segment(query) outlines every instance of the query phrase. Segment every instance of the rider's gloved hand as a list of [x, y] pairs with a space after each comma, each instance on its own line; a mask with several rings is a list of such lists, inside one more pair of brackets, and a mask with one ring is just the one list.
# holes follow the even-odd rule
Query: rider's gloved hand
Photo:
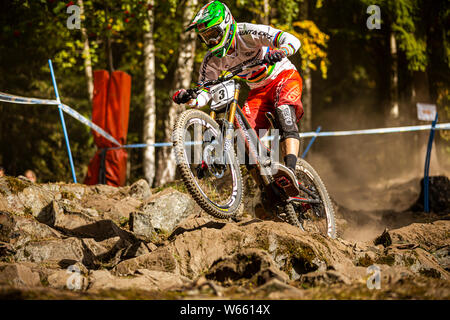
[[270, 64], [268, 65], [272, 65], [280, 61], [285, 57], [286, 57], [286, 53], [284, 50], [274, 49], [275, 50], [270, 50], [265, 56], [263, 60], [264, 62]]
[[178, 104], [182, 104], [186, 103], [192, 99], [194, 99], [198, 96], [197, 95], [194, 90], [188, 89], [190, 90], [181, 89], [174, 93], [174, 94], [172, 98], [173, 101]]

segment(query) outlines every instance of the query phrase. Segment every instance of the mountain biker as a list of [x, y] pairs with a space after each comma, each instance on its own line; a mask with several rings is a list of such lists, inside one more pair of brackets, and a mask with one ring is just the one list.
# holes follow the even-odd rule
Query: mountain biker
[[[237, 76], [246, 81], [251, 90], [243, 108], [243, 112], [249, 123], [258, 134], [260, 129], [267, 129], [271, 126], [264, 113], [269, 111], [274, 114], [280, 126], [281, 143], [285, 153], [284, 162], [294, 173], [299, 149], [299, 135], [297, 123], [303, 115], [303, 107], [301, 102], [302, 86], [302, 79], [295, 67], [287, 58], [297, 52], [301, 45], [300, 41], [294, 36], [270, 26], [236, 22], [227, 6], [219, 1], [212, 1], [201, 8], [185, 31], [195, 30], [199, 38], [210, 49], [205, 56], [200, 68], [199, 82], [203, 82], [216, 79], [220, 76], [223, 70], [232, 72], [241, 66], [257, 60], [264, 60], [264, 65], [248, 69]], [[207, 104], [211, 98], [207, 88], [197, 96], [184, 89], [177, 90], [172, 98], [175, 103], [188, 105], [192, 107], [201, 107]]]

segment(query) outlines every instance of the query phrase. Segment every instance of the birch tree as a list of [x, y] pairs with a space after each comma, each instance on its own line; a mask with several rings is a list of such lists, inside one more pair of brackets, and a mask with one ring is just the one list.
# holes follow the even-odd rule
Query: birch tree
[[[145, 28], [143, 49], [144, 61], [144, 102], [145, 106], [143, 132], [143, 136], [145, 144], [155, 144], [155, 128], [156, 124], [155, 101], [155, 48], [153, 36], [154, 24], [154, 13], [153, 8], [154, 4], [154, 0], [149, 0], [147, 3], [147, 19], [144, 28]], [[151, 146], [144, 149], [143, 164], [144, 175], [149, 184], [152, 185], [155, 177], [155, 148]]]
[[[94, 87], [93, 82], [92, 63], [91, 59], [89, 43], [86, 27], [81, 23], [81, 32], [83, 44], [83, 51], [82, 55], [84, 63], [87, 88], [90, 102], [92, 102], [93, 96]], [[83, 21], [85, 16], [84, 7], [83, 0], [78, 0], [78, 5], [80, 8], [80, 15]]]
[[[305, 132], [311, 131], [312, 127], [312, 85], [311, 70], [308, 63], [303, 71], [303, 89], [302, 93], [303, 99], [304, 116], [301, 123], [300, 131]], [[301, 10], [299, 15], [301, 20], [308, 20], [309, 16], [308, 12], [309, 10], [308, 0], [304, 0], [301, 4]], [[303, 150], [303, 147], [304, 140], [302, 138], [301, 142]]]
[[[192, 72], [195, 54], [196, 41], [194, 32], [184, 32], [184, 30], [180, 33], [179, 41], [178, 56], [172, 91], [182, 88], [189, 88], [192, 78]], [[171, 148], [164, 147], [158, 150], [158, 169], [157, 171], [155, 185], [162, 185], [175, 179], [176, 169], [176, 160]], [[178, 115], [184, 110], [184, 106], [172, 102], [169, 108], [167, 117], [164, 122], [164, 134], [166, 143], [171, 141], [172, 130]], [[196, 11], [199, 0], [187, 0], [185, 4], [182, 24], [183, 28], [188, 25]]]

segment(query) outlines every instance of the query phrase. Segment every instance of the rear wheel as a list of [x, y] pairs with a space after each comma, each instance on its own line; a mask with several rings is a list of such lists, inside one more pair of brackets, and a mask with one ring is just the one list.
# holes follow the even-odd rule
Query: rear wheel
[[174, 128], [173, 135], [174, 150], [179, 170], [183, 181], [191, 195], [201, 208], [211, 215], [218, 218], [232, 218], [238, 213], [242, 199], [242, 180], [240, 168], [232, 147], [222, 159], [222, 133], [219, 125], [207, 114], [198, 110], [191, 109], [183, 112], [178, 118]]
[[312, 195], [321, 202], [317, 204], [310, 204], [294, 202], [292, 204], [295, 209], [298, 222], [302, 225], [303, 229], [308, 232], [317, 232], [330, 237], [331, 238], [336, 238], [336, 230], [334, 209], [326, 188], [323, 182], [318, 174], [310, 164], [303, 159], [299, 158], [296, 167], [296, 176], [298, 180], [308, 191], [308, 193], [303, 191], [301, 196], [305, 198], [312, 198]]

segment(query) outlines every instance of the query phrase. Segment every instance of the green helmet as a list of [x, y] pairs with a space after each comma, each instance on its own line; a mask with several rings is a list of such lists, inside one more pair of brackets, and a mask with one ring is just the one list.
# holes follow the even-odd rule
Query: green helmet
[[237, 24], [227, 6], [219, 1], [213, 1], [201, 8], [187, 28], [186, 31], [195, 29], [201, 41], [207, 45], [211, 54], [221, 58], [225, 56], [230, 48], [236, 36]]

